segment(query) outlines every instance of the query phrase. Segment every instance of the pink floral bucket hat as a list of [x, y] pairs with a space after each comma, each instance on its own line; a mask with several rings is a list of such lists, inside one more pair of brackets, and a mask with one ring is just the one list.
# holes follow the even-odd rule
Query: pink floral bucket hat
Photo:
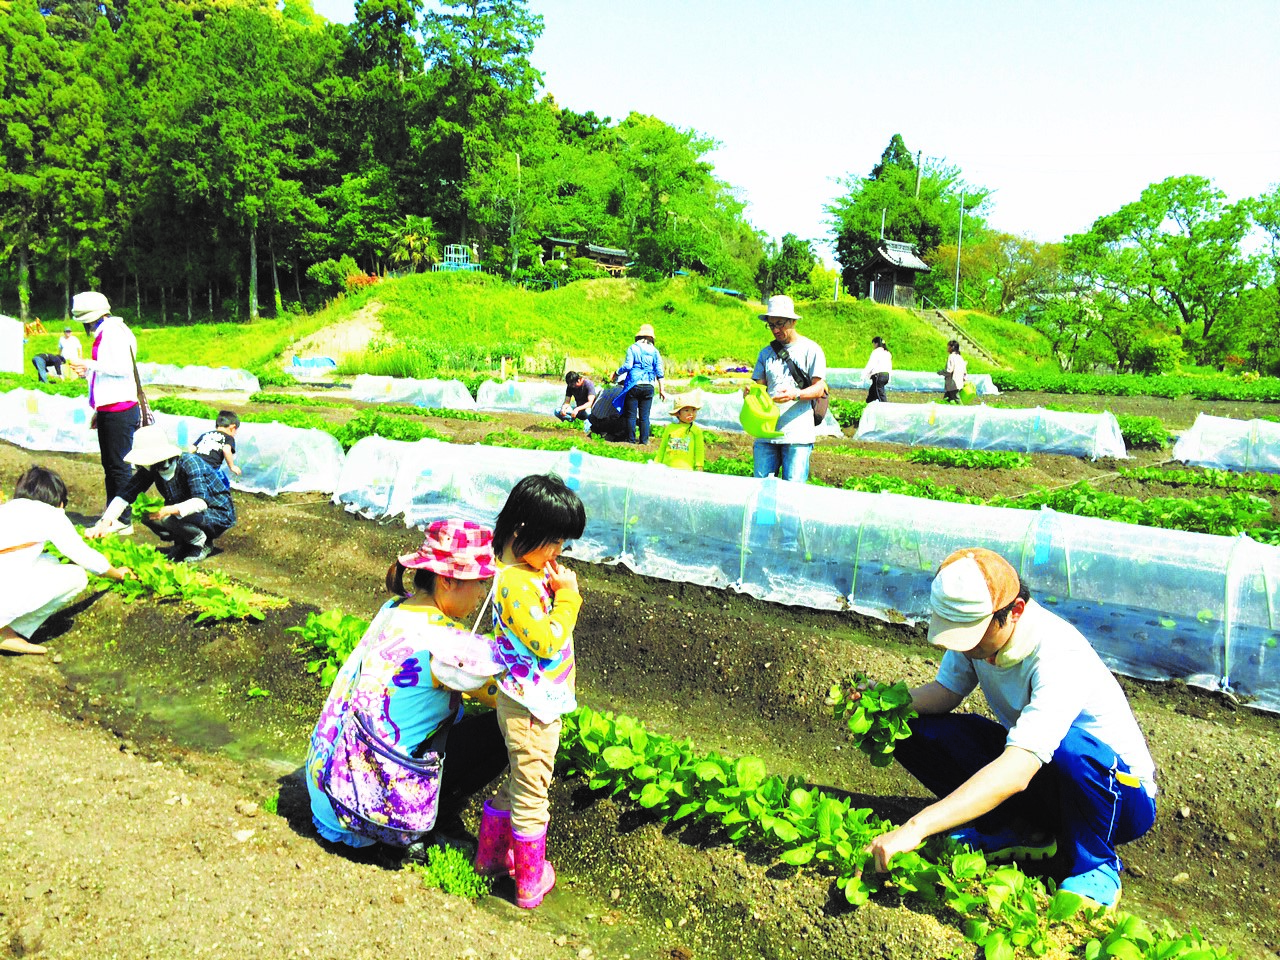
[[399, 557], [400, 564], [409, 569], [426, 569], [440, 576], [463, 580], [476, 580], [492, 578], [497, 573], [492, 541], [492, 530], [469, 520], [447, 519], [434, 522], [428, 526], [423, 544], [416, 552]]

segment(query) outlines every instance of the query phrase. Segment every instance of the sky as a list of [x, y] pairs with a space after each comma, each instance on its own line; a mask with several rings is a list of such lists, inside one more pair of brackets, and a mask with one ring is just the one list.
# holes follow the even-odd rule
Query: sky
[[[991, 227], [1049, 242], [1088, 229], [1094, 220], [1136, 199], [1147, 185], [1183, 173], [1208, 177], [1233, 201], [1265, 192], [1280, 181], [1280, 0], [1057, 0], [651, 0], [611, 3], [594, 0], [529, 0], [529, 9], [545, 19], [532, 59], [558, 105], [619, 120], [634, 110], [712, 137], [721, 145], [710, 157], [718, 177], [737, 188], [753, 225], [777, 239], [788, 232], [819, 242], [819, 251], [831, 261], [826, 205], [845, 192], [838, 180], [867, 175], [894, 133], [900, 133], [909, 149], [960, 168], [966, 182], [993, 190], [986, 216]], [[334, 21], [351, 21], [353, 0], [314, 0], [316, 11]]]

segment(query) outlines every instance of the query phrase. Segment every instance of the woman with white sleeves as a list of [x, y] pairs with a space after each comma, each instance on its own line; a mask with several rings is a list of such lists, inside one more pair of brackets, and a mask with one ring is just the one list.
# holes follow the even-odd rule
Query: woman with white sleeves
[[[24, 654], [46, 654], [45, 648], [29, 640], [50, 615], [73, 602], [88, 585], [87, 571], [119, 581], [133, 576], [127, 567], [113, 567], [102, 554], [86, 545], [65, 514], [67, 487], [57, 472], [34, 465], [18, 479], [14, 499], [0, 506], [0, 630], [0, 651]], [[45, 543], [51, 543], [72, 562], [66, 565], [44, 551]]]

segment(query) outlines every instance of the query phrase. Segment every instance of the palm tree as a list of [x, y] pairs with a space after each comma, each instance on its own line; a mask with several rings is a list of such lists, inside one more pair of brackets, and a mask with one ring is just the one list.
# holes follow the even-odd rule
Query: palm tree
[[402, 264], [408, 264], [413, 272], [417, 273], [423, 265], [433, 263], [440, 259], [440, 251], [435, 228], [431, 217], [408, 215], [393, 229], [391, 237], [393, 245], [389, 255], [391, 262]]

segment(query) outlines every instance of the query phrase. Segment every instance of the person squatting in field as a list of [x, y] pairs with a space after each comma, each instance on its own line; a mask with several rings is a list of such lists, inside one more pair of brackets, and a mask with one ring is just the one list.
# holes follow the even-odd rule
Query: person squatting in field
[[478, 873], [491, 876], [510, 870], [516, 881], [518, 907], [535, 908], [555, 885], [555, 869], [546, 859], [546, 839], [549, 820], [549, 792], [561, 730], [561, 717], [576, 708], [576, 664], [573, 633], [582, 601], [575, 572], [557, 562], [565, 541], [580, 537], [585, 527], [585, 509], [579, 497], [554, 475], [530, 475], [517, 482], [497, 518], [493, 534], [499, 561], [495, 584], [496, 657], [504, 668], [498, 675], [497, 716], [507, 748], [510, 769], [497, 795], [484, 804], [475, 867]]
[[[431, 523], [418, 550], [397, 558], [386, 574], [386, 589], [394, 597], [384, 604], [338, 672], [312, 737], [306, 768], [313, 823], [322, 839], [355, 847], [369, 847], [387, 835], [369, 829], [330, 795], [335, 789], [333, 761], [344, 723], [353, 723], [357, 713], [382, 750], [397, 758], [419, 757], [447, 724], [443, 766], [440, 770], [434, 825], [398, 850], [409, 860], [425, 860], [429, 848], [439, 845], [468, 846], [459, 813], [469, 797], [497, 777], [507, 765], [507, 751], [493, 710], [464, 716], [457, 691], [490, 708], [498, 691], [492, 675], [500, 670], [489, 639], [475, 634], [470, 620], [489, 593], [496, 570], [491, 530], [472, 522], [449, 518]], [[413, 571], [412, 590], [404, 588], [405, 571]]]
[[[911, 735], [897, 744], [895, 755], [904, 768], [940, 798], [899, 827], [876, 838], [869, 846], [875, 869], [883, 872], [894, 855], [915, 849], [929, 836], [943, 833], [986, 853], [989, 860], [1059, 856], [1067, 873], [1059, 887], [1107, 907], [1115, 906], [1122, 890], [1117, 845], [1138, 839], [1152, 827], [1156, 812], [1155, 768], [1144, 737], [1117, 681], [1078, 629], [1032, 600], [1014, 568], [1000, 555], [980, 547], [959, 549], [944, 560], [932, 584], [929, 641], [945, 650], [936, 680], [912, 690], [912, 704], [919, 714], [911, 723]], [[999, 721], [953, 712], [978, 685]]]
[[[51, 614], [72, 603], [88, 584], [87, 571], [119, 581], [133, 576], [127, 567], [114, 567], [102, 554], [86, 545], [65, 513], [68, 497], [67, 487], [58, 473], [38, 465], [30, 467], [17, 481], [13, 500], [0, 505], [0, 640], [0, 650], [13, 653], [45, 654], [45, 648], [29, 640]], [[43, 549], [49, 542], [72, 563], [65, 564]]]
[[142, 493], [154, 485], [164, 500], [164, 506], [142, 519], [158, 536], [174, 542], [171, 559], [194, 563], [204, 560], [211, 551], [213, 542], [236, 523], [236, 513], [229, 489], [222, 477], [199, 456], [184, 452], [169, 440], [159, 425], [138, 428], [125, 461], [139, 468], [111, 501], [100, 519], [85, 533], [88, 538], [102, 537], [119, 528], [121, 516]]

